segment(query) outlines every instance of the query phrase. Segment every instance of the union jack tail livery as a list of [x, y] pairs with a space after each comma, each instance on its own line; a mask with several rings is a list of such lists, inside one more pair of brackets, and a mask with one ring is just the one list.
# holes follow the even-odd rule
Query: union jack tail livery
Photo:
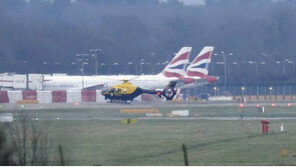
[[185, 66], [189, 63], [189, 59], [192, 48], [193, 47], [182, 47], [178, 53], [177, 53], [173, 59], [165, 68], [161, 73], [163, 75], [168, 78], [175, 77], [180, 79], [184, 78], [185, 74]]
[[202, 50], [195, 58], [189, 66], [187, 67], [186, 74], [188, 77], [201, 78], [206, 78], [204, 77], [208, 75], [208, 68], [210, 61], [211, 63], [211, 57], [214, 49], [215, 48], [211, 46], [207, 46], [202, 49]]
[[188, 77], [196, 80], [197, 79], [207, 79], [210, 83], [213, 82], [217, 81], [217, 78], [216, 78], [212, 76], [208, 76], [209, 71], [208, 70], [209, 64], [211, 61], [211, 59], [214, 48], [213, 46], [207, 46], [202, 49], [202, 50], [195, 58], [192, 62], [187, 68], [186, 73], [186, 77]]

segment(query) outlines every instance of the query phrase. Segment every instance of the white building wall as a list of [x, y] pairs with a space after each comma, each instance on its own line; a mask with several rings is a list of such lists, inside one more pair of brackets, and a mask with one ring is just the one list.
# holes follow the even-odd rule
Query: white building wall
[[50, 91], [37, 91], [37, 99], [39, 102], [39, 103], [43, 104], [48, 103], [52, 103], [52, 92]]
[[67, 102], [71, 103], [80, 102], [82, 101], [81, 95], [81, 91], [79, 90], [77, 91], [67, 91]]
[[27, 79], [26, 75], [20, 75], [14, 74], [13, 77], [13, 88], [16, 89], [26, 89], [27, 85]]
[[22, 100], [22, 91], [8, 91], [9, 103], [17, 103], [18, 100]]
[[5, 87], [11, 87], [12, 89], [13, 85], [13, 76], [11, 76], [3, 75], [2, 77], [3, 81], [2, 86]]
[[43, 74], [29, 74], [29, 88], [33, 90], [42, 90], [43, 88]]
[[0, 87], [4, 86], [3, 85], [3, 74], [0, 74]]
[[96, 102], [101, 102], [99, 103], [106, 102], [105, 98], [104, 97], [101, 93], [101, 90], [96, 90]]

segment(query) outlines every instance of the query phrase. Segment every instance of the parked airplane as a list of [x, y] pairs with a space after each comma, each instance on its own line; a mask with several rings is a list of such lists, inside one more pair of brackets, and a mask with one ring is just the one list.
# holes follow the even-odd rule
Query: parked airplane
[[189, 59], [192, 48], [190, 47], [183, 47], [175, 56], [170, 63], [166, 66], [162, 72], [156, 75], [142, 75], [138, 76], [132, 75], [116, 75], [84, 76], [44, 76], [44, 80], [43, 89], [46, 90], [70, 90], [93, 89], [101, 89], [115, 85], [121, 84], [123, 80], [124, 81], [134, 78], [135, 79], [131, 80], [132, 84], [136, 85], [144, 89], [154, 90], [159, 89], [163, 89], [172, 81], [176, 81], [183, 78], [185, 74], [185, 66], [189, 63]]
[[214, 48], [213, 46], [205, 46], [201, 51], [195, 58], [192, 62], [187, 68], [186, 70], [186, 74], [183, 80], [184, 81], [182, 86], [179, 86], [180, 89], [192, 88], [197, 87], [203, 86], [209, 83], [217, 82], [218, 78], [213, 76], [209, 76], [208, 74], [209, 72], [208, 68], [210, 63]]

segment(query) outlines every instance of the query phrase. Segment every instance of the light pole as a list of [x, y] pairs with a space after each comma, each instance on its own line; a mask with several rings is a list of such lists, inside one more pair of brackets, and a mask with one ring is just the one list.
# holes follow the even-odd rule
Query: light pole
[[95, 53], [91, 55], [95, 58], [95, 75], [99, 74], [98, 73], [98, 62], [97, 61], [98, 57], [97, 59], [98, 54], [97, 53], [98, 51], [102, 51], [103, 50], [99, 48], [97, 49], [90, 49], [90, 53], [91, 52]]
[[258, 63], [255, 61], [248, 61], [249, 64], [254, 64], [256, 68], [255, 69], [255, 73], [258, 74]]
[[138, 73], [138, 68], [137, 70], [138, 66], [137, 68], [137, 63], [135, 63], [135, 75], [139, 74]]
[[241, 89], [241, 94], [243, 97], [245, 93], [244, 92], [246, 91], [246, 87], [244, 86], [242, 86]]
[[163, 67], [163, 69], [167, 66], [169, 62], [167, 61], [166, 61], [162, 63]]
[[[56, 66], [55, 69], [59, 69], [60, 69], [60, 65], [59, 67], [60, 63], [59, 62], [55, 62], [54, 65]], [[58, 70], [58, 71], [59, 71], [60, 70]]]
[[[282, 63], [281, 61], [277, 61], [275, 62], [277, 65], [280, 65]], [[283, 72], [284, 72], [285, 68], [283, 64]], [[279, 70], [280, 70], [281, 66], [279, 66]], [[284, 63], [283, 63], [284, 64]]]
[[[114, 65], [115, 68], [118, 64], [117, 62], [116, 62], [112, 64]], [[116, 69], [117, 69], [117, 68], [116, 67]], [[115, 71], [116, 71], [116, 70], [115, 69]]]
[[89, 54], [76, 54], [77, 60], [79, 62], [81, 62], [81, 69], [80, 69], [82, 77], [82, 89], [84, 89], [84, 65], [89, 63], [85, 62], [88, 61], [88, 58], [87, 58]]
[[[155, 55], [155, 53], [153, 52], [151, 52], [151, 61], [152, 59], [154, 63], [154, 57]], [[152, 65], [152, 74], [154, 74], [154, 64], [155, 63], [150, 64]]]
[[283, 61], [283, 74], [286, 74], [286, 62], [290, 61], [287, 59]]
[[223, 51], [221, 53], [223, 57], [224, 63], [224, 88], [226, 88], [227, 76], [227, 58]]
[[110, 69], [111, 67], [110, 63], [109, 65], [108, 63], [108, 72], [109, 76], [111, 73]]
[[[104, 63], [99, 64], [102, 66], [102, 69], [103, 69], [103, 66], [106, 66], [106, 64]], [[103, 70], [102, 70], [103, 71]]]
[[156, 63], [157, 67], [156, 69], [159, 70], [160, 68], [161, 63], [157, 62], [159, 63]]
[[[257, 66], [261, 65], [265, 65], [267, 63], [263, 61], [262, 61], [258, 63], [257, 62]], [[261, 66], [260, 68], [262, 69]], [[258, 72], [258, 67], [257, 70]]]
[[[238, 62], [232, 62], [230, 63], [234, 66], [238, 65]], [[229, 71], [230, 71], [230, 70], [229, 69]]]
[[145, 60], [141, 59], [140, 64], [140, 75], [142, 75], [142, 67], [144, 63], [144, 61]]
[[269, 88], [270, 98], [271, 101], [272, 90], [273, 92], [273, 87], [271, 85]]
[[[148, 61], [146, 64], [146, 69], [148, 67], [149, 70], [150, 63]], [[153, 75], [153, 71], [152, 69], [152, 73]], [[147, 72], [146, 74], [148, 74]], [[150, 72], [150, 74], [151, 74], [151, 73]]]
[[46, 66], [46, 72], [48, 72], [48, 63], [44, 61], [43, 64], [44, 65]]
[[295, 65], [293, 61], [289, 60], [287, 62], [288, 64], [292, 64], [293, 70], [294, 73], [295, 71]]
[[[223, 65], [224, 63], [224, 85], [226, 91], [227, 77], [227, 54], [224, 53], [224, 51], [221, 51], [221, 54], [223, 58], [223, 63], [224, 61]], [[233, 53], [229, 53], [228, 56], [233, 56]], [[219, 54], [217, 53], [213, 54], [216, 56]], [[222, 64], [221, 62], [220, 64]]]
[[214, 95], [217, 96], [217, 91], [218, 89], [215, 85], [213, 89], [214, 91]]
[[286, 63], [291, 64], [293, 65], [293, 70], [294, 72], [294, 63], [288, 59], [285, 59], [283, 62], [283, 70], [284, 74], [287, 72], [286, 67]]
[[[225, 68], [225, 62], [216, 62], [217, 66], [219, 64], [219, 65], [224, 65]], [[223, 85], [222, 87], [221, 90], [223, 90]], [[225, 74], [225, 71], [224, 71], [224, 74]], [[217, 54], [215, 53], [217, 55]], [[226, 69], [224, 68], [224, 69]], [[220, 73], [219, 73], [220, 74]], [[225, 77], [225, 76], [224, 77]], [[225, 80], [225, 79], [224, 79]], [[225, 82], [224, 83], [225, 83]], [[224, 85], [225, 86], [225, 85]]]
[[73, 70], [76, 66], [76, 63], [75, 62], [71, 62], [71, 64], [73, 67], [72, 66]]
[[[134, 64], [132, 62], [128, 62], [128, 73], [130, 73], [130, 69], [132, 68], [132, 64]], [[130, 66], [131, 66], [131, 67], [130, 68]]]
[[[76, 54], [76, 60], [79, 62], [81, 62], [81, 66], [80, 71], [83, 72], [84, 71], [84, 65], [87, 60], [88, 62], [88, 58], [89, 54]], [[83, 70], [81, 70], [82, 68]], [[82, 72], [81, 74], [83, 74]]]

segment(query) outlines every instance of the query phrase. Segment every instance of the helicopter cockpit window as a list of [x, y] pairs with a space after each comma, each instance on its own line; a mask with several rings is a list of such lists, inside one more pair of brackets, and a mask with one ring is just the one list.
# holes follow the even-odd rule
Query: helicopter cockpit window
[[114, 93], [114, 88], [110, 88], [112, 89], [109, 89], [109, 93]]
[[121, 90], [119, 89], [115, 89], [115, 93], [119, 94], [120, 92], [121, 94]]

